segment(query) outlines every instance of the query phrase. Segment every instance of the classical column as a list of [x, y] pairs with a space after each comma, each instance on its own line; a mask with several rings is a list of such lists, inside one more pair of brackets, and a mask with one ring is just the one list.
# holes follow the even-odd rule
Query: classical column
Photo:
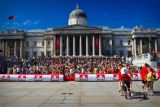
[[4, 41], [2, 41], [2, 44], [3, 56], [5, 56], [5, 51], [4, 53], [5, 50], [5, 46], [4, 48], [5, 44], [4, 46]]
[[136, 51], [136, 39], [134, 37], [134, 56], [137, 56]]
[[151, 38], [149, 36], [148, 40], [149, 38], [149, 53], [151, 50]]
[[86, 56], [88, 56], [88, 36], [86, 34]]
[[67, 38], [66, 47], [66, 56], [69, 56], [69, 38], [67, 34]]
[[134, 39], [132, 39], [132, 56], [134, 56]]
[[157, 52], [157, 37], [155, 40], [155, 52]]
[[60, 56], [62, 56], [62, 36], [60, 36]]
[[101, 35], [99, 35], [99, 56], [102, 56], [101, 51]]
[[[54, 40], [53, 39], [51, 39], [51, 56], [53, 56], [53, 47], [54, 47], [54, 44], [53, 44]], [[53, 37], [52, 37], [53, 38]]]
[[53, 56], [56, 56], [56, 36], [54, 34], [53, 39]]
[[[47, 40], [44, 40], [44, 56], [47, 56], [47, 51], [46, 53], [47, 49]], [[33, 51], [32, 52], [33, 54]], [[32, 54], [32, 56], [33, 56], [33, 55]]]
[[17, 53], [17, 41], [15, 39], [14, 46], [14, 54], [15, 58], [17, 55], [16, 51]]
[[144, 53], [143, 52], [142, 41], [142, 37], [140, 40], [140, 54]]
[[2, 49], [2, 40], [0, 40], [0, 49]]
[[113, 48], [112, 44], [113, 46], [112, 41], [112, 37], [109, 42], [111, 43], [109, 43], [110, 45], [110, 53], [112, 57], [112, 48]]
[[21, 38], [20, 45], [20, 58], [23, 58], [23, 52], [22, 54], [23, 50], [23, 42]]
[[75, 36], [73, 36], [73, 56], [75, 56], [75, 46], [76, 48], [75, 44], [76, 46], [75, 41]]
[[82, 36], [80, 36], [79, 43], [79, 54], [80, 52], [79, 56], [82, 56]]
[[9, 57], [8, 56], [8, 45], [6, 40], [5, 42], [5, 56]]
[[92, 39], [92, 56], [95, 56], [95, 36], [93, 34]]

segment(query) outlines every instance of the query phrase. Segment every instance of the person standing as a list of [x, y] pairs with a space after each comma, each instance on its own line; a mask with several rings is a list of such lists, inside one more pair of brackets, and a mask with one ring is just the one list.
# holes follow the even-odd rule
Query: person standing
[[143, 92], [147, 90], [147, 82], [146, 77], [148, 73], [148, 68], [147, 70], [148, 64], [146, 63], [143, 67], [142, 65], [141, 72], [141, 77], [143, 86], [142, 84], [142, 90]]
[[153, 84], [154, 80], [153, 73], [151, 70], [151, 68], [148, 68], [148, 73], [146, 77], [147, 82], [146, 86], [147, 84], [147, 92], [149, 93], [150, 91], [150, 95], [153, 95]]

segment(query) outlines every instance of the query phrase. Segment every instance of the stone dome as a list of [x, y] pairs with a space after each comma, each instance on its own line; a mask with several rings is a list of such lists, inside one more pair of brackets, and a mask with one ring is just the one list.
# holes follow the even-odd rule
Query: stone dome
[[68, 23], [69, 27], [71, 25], [81, 25], [86, 26], [87, 24], [87, 16], [84, 11], [79, 8], [79, 5], [77, 5], [76, 8], [77, 9], [75, 9], [70, 13]]
[[79, 8], [79, 5], [77, 5], [75, 10], [74, 10], [70, 13], [69, 18], [79, 18], [80, 17], [87, 18], [87, 16], [84, 11]]

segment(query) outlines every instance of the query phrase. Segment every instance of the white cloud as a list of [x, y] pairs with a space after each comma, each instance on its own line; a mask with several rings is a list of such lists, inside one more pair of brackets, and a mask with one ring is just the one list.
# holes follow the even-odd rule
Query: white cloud
[[23, 23], [24, 26], [29, 25], [31, 25], [31, 20], [27, 20], [24, 22]]
[[34, 23], [36, 26], [39, 22], [40, 21], [34, 21]]
[[36, 21], [32, 21], [28, 19], [29, 20], [24, 21], [23, 24], [25, 26], [29, 26], [36, 25], [40, 22], [38, 20]]
[[44, 29], [34, 29], [30, 30], [27, 30], [27, 32], [44, 32], [46, 30]]

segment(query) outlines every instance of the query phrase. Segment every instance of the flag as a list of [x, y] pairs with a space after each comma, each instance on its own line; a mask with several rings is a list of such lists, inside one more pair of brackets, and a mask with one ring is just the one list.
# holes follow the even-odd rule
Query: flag
[[9, 16], [8, 19], [10, 20], [14, 20], [15, 18], [15, 16]]

